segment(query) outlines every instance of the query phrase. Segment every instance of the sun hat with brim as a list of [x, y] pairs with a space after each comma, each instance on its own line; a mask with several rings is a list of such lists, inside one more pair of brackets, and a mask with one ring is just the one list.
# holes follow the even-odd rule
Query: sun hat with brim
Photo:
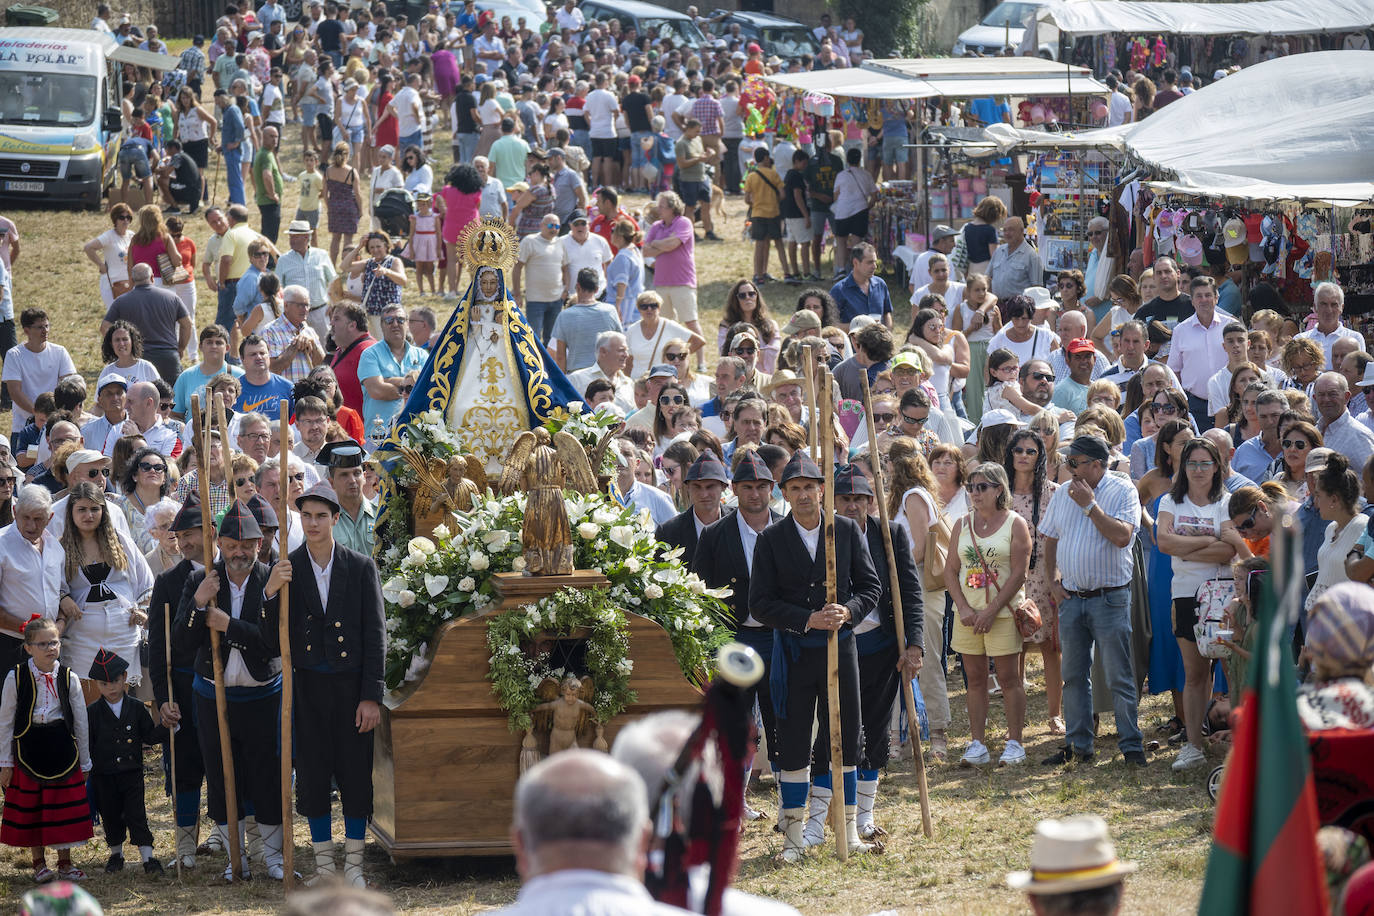
[[1233, 217], [1226, 222], [1223, 227], [1223, 235], [1228, 261], [1234, 265], [1245, 264], [1249, 257], [1249, 251], [1248, 232], [1244, 223], [1241, 219]]
[[794, 313], [783, 327], [781, 332], [784, 337], [789, 337], [806, 330], [818, 330], [822, 327], [819, 318], [810, 309], [801, 309]]
[[1037, 824], [1030, 854], [1031, 870], [1008, 873], [1007, 884], [1014, 889], [1032, 894], [1055, 894], [1104, 887], [1114, 884], [1136, 871], [1136, 864], [1119, 861], [1105, 821], [1097, 815], [1080, 815], [1061, 819], [1044, 819]]
[[287, 232], [288, 235], [311, 234], [313, 231], [309, 223], [304, 220], [293, 220], [289, 225]]
[[1374, 362], [1371, 362], [1366, 365], [1363, 376], [1357, 385], [1361, 387], [1367, 387], [1374, 386]]
[[960, 233], [947, 225], [939, 224], [932, 229], [932, 242], [938, 242], [949, 237], [956, 236]]
[[506, 190], [511, 193], [522, 193], [529, 190], [529, 186], [527, 182], [523, 181], [517, 181]]
[[770, 396], [781, 387], [803, 384], [803, 379], [794, 372], [788, 369], [781, 369], [774, 373], [768, 384], [763, 387], [763, 393]]
[[731, 353], [738, 349], [740, 345], [748, 341], [752, 341], [756, 347], [761, 346], [758, 336], [751, 331], [742, 331], [734, 335], [731, 340], [729, 349]]
[[1032, 300], [1033, 305], [1037, 310], [1044, 308], [1054, 307], [1056, 303], [1050, 290], [1042, 286], [1032, 286], [1023, 290], [1023, 294]]
[[1319, 447], [1310, 450], [1305, 460], [1304, 473], [1313, 473], [1325, 471], [1329, 460], [1335, 453], [1331, 448]]
[[79, 466], [90, 463], [100, 463], [108, 466], [111, 462], [111, 458], [96, 450], [83, 448], [72, 453], [68, 458], [66, 464], [66, 471], [70, 474]]

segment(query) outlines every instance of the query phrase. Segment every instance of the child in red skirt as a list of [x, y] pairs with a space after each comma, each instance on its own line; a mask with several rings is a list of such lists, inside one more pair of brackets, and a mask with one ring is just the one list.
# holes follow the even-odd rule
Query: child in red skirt
[[[31, 658], [6, 674], [0, 699], [0, 786], [4, 791], [3, 818], [0, 822], [0, 844], [31, 848], [35, 883], [43, 883], [58, 877], [72, 882], [86, 876], [72, 864], [70, 850], [94, 836], [84, 777], [91, 770], [86, 709], [80, 680], [74, 671], [59, 663], [60, 641], [55, 622], [34, 614], [24, 628], [25, 649]], [[46, 866], [46, 849], [50, 845], [58, 851], [57, 873]]]

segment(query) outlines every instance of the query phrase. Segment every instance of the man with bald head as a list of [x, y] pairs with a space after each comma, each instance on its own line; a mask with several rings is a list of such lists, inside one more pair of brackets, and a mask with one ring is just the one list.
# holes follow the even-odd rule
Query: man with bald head
[[181, 441], [175, 430], [165, 424], [159, 411], [160, 399], [157, 387], [150, 381], [138, 381], [128, 387], [126, 402], [127, 419], [124, 424], [124, 434], [140, 434], [149, 446], [168, 458], [178, 457], [182, 450]]
[[1323, 435], [1324, 446], [1349, 458], [1351, 467], [1361, 472], [1374, 450], [1374, 431], [1354, 419], [1347, 407], [1349, 388], [1346, 378], [1339, 372], [1329, 371], [1321, 374], [1314, 383], [1312, 399], [1318, 413], [1318, 426]]
[[522, 775], [516, 787], [512, 840], [522, 887], [515, 903], [497, 913], [550, 916], [594, 911], [603, 914], [678, 914], [686, 911], [654, 902], [642, 883], [651, 833], [645, 781], [634, 770], [603, 753], [575, 748], [553, 754]]
[[1041, 285], [1044, 269], [1040, 254], [1025, 238], [1024, 221], [1019, 217], [1010, 217], [1004, 222], [1002, 233], [1004, 241], [993, 253], [989, 268], [990, 287], [1000, 300], [1022, 294], [1026, 288]]
[[1231, 461], [1237, 451], [1230, 434], [1223, 428], [1215, 427], [1203, 433], [1202, 437], [1212, 442], [1217, 448], [1222, 460], [1222, 474], [1223, 484], [1228, 494], [1234, 492], [1244, 486], [1257, 486], [1256, 482], [1242, 474], [1238, 473], [1232, 468]]
[[[1087, 338], [1089, 327], [1085, 313], [1078, 310], [1069, 310], [1060, 315], [1057, 325], [1057, 332], [1060, 338], [1060, 346], [1050, 352], [1047, 358], [1052, 371], [1057, 380], [1068, 378], [1071, 374], [1067, 348], [1072, 341]], [[1096, 348], [1090, 380], [1094, 380], [1106, 373], [1110, 366], [1106, 356]]]

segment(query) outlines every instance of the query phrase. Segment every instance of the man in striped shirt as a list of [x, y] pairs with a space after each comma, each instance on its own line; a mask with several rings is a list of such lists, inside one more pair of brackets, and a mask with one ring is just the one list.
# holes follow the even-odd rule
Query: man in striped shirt
[[1051, 593], [1059, 605], [1066, 744], [1059, 752], [1042, 762], [1049, 766], [1094, 758], [1090, 673], [1094, 647], [1101, 657], [1113, 698], [1120, 748], [1127, 763], [1146, 766], [1141, 732], [1137, 723], [1137, 698], [1132, 666], [1130, 605], [1133, 564], [1131, 545], [1142, 514], [1139, 499], [1129, 480], [1107, 472], [1109, 452], [1105, 441], [1092, 435], [1074, 438], [1066, 461], [1073, 479], [1054, 493], [1038, 529], [1045, 537], [1045, 554], [1041, 561], [1062, 574], [1062, 580], [1051, 585]]

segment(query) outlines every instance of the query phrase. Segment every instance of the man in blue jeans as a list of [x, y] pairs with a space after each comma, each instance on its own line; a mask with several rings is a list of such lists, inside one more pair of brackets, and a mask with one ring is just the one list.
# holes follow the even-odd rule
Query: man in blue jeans
[[1113, 699], [1119, 746], [1127, 763], [1142, 767], [1147, 765], [1137, 718], [1137, 696], [1132, 666], [1130, 605], [1133, 564], [1131, 545], [1142, 516], [1138, 496], [1130, 481], [1106, 472], [1110, 454], [1105, 441], [1093, 435], [1074, 438], [1066, 460], [1072, 479], [1052, 496], [1038, 530], [1046, 537], [1042, 563], [1061, 572], [1061, 581], [1051, 585], [1051, 594], [1058, 603], [1067, 745], [1042, 763], [1059, 766], [1077, 760], [1085, 762], [1094, 758], [1090, 672], [1094, 647], [1100, 655]]
[[214, 101], [221, 114], [220, 141], [220, 150], [226, 175], [230, 204], [246, 204], [246, 199], [241, 167], [242, 145], [245, 134], [245, 128], [242, 114], [227, 91], [223, 89], [215, 89]]

